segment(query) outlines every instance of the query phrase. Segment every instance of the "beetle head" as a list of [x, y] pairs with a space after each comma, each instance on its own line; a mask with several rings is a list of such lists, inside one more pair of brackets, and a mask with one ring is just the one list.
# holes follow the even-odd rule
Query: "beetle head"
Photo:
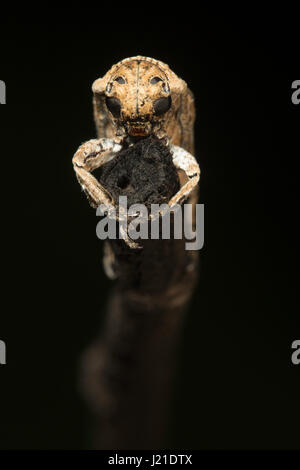
[[150, 61], [146, 58], [137, 57], [130, 60], [126, 60], [114, 66], [110, 71], [103, 79], [99, 79], [94, 82], [93, 87], [96, 103], [96, 112], [106, 112], [106, 115], [115, 129], [115, 134], [121, 136], [125, 135], [136, 138], [144, 137], [153, 134], [163, 133], [163, 125], [172, 107], [172, 100], [170, 86], [168, 77], [156, 61]]

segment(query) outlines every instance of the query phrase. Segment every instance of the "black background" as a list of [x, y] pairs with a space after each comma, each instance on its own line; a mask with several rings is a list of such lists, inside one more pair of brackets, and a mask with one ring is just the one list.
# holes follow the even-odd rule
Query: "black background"
[[131, 4], [121, 10], [112, 4], [97, 10], [81, 10], [72, 18], [69, 10], [45, 10], [39, 21], [20, 17], [1, 18], [1, 44], [0, 77], [7, 84], [7, 105], [0, 107], [1, 129], [1, 259], [2, 273], [0, 337], [7, 345], [7, 365], [0, 368], [0, 449], [87, 448], [88, 421], [85, 406], [78, 391], [78, 361], [85, 348], [97, 334], [103, 319], [106, 298], [110, 285], [103, 272], [101, 262], [101, 244], [95, 234], [97, 219], [80, 190], [72, 169], [71, 157], [81, 143], [95, 136], [91, 100], [91, 83], [120, 59], [140, 54], [164, 61], [189, 84], [196, 97], [197, 117], [195, 130], [197, 158], [201, 167], [200, 202], [205, 203], [205, 245], [201, 252], [201, 276], [184, 328], [168, 447], [206, 449], [299, 448], [300, 398], [300, 368], [291, 364], [291, 343], [300, 337], [298, 294], [298, 200], [299, 118], [300, 108], [291, 103], [291, 83], [299, 77], [299, 52], [297, 48], [297, 21], [295, 12], [251, 12], [245, 9], [211, 13], [196, 11], [186, 4], [180, 6], [148, 3], [135, 7]]

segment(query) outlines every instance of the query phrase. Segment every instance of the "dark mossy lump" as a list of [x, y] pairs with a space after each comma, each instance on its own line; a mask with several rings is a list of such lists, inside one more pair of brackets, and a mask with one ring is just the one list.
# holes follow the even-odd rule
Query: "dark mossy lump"
[[127, 202], [128, 206], [138, 203], [142, 203], [148, 206], [155, 203], [167, 203], [171, 198], [179, 189], [179, 180], [176, 169], [173, 163], [171, 153], [168, 147], [158, 139], [151, 136], [136, 142], [135, 144], [124, 148], [110, 161], [106, 163], [101, 167], [94, 174], [98, 180], [111, 195], [117, 205], [119, 196], [127, 196]]

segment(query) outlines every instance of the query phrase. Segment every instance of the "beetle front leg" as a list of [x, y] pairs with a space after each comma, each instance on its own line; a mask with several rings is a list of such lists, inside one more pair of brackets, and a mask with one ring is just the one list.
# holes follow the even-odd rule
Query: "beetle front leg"
[[200, 177], [200, 169], [198, 164], [195, 158], [189, 152], [178, 146], [172, 145], [170, 146], [173, 156], [173, 162], [176, 168], [183, 170], [189, 179], [172, 198], [169, 202], [169, 206], [171, 207], [184, 201], [188, 197], [198, 184]]
[[112, 196], [103, 187], [91, 173], [91, 172], [110, 160], [114, 157], [116, 153], [120, 151], [122, 147], [111, 139], [105, 138], [93, 139], [81, 145], [72, 159], [74, 168], [77, 178], [89, 201], [92, 207], [97, 208], [99, 205], [104, 204], [108, 205], [112, 203]]

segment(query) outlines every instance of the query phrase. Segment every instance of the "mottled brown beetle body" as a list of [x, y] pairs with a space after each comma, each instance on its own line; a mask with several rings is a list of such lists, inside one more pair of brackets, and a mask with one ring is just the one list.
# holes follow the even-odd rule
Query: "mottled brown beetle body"
[[[197, 199], [197, 186], [200, 175], [200, 170], [194, 155], [194, 146], [193, 131], [195, 112], [193, 96], [186, 83], [175, 75], [166, 64], [150, 58], [139, 56], [125, 59], [112, 67], [103, 78], [96, 79], [92, 87], [93, 91], [94, 115], [99, 139], [93, 139], [81, 145], [73, 158], [73, 163], [77, 178], [91, 205], [96, 208], [102, 204], [112, 207], [116, 206], [116, 202], [108, 192], [97, 180], [92, 174], [94, 170], [113, 158], [122, 149], [123, 145], [133, 145], [136, 140], [151, 135], [164, 140], [170, 149], [175, 167], [179, 170], [180, 190], [167, 202], [170, 207], [181, 203], [188, 198], [191, 203], [195, 203]], [[138, 246], [127, 237], [126, 242], [131, 247]]]
[[[170, 143], [181, 147], [193, 154], [194, 150], [193, 129], [195, 117], [195, 109], [193, 96], [186, 83], [175, 75], [165, 63], [153, 59], [141, 56], [125, 59], [115, 65], [101, 78], [95, 81], [92, 88], [94, 95], [94, 115], [99, 138], [105, 137], [112, 138], [119, 143], [128, 135], [135, 136], [147, 135], [151, 132], [159, 138], [168, 137]], [[120, 115], [116, 117], [109, 110], [107, 106], [107, 99], [119, 100], [120, 106]], [[170, 103], [169, 109], [164, 113], [156, 113], [154, 104], [164, 103]]]

